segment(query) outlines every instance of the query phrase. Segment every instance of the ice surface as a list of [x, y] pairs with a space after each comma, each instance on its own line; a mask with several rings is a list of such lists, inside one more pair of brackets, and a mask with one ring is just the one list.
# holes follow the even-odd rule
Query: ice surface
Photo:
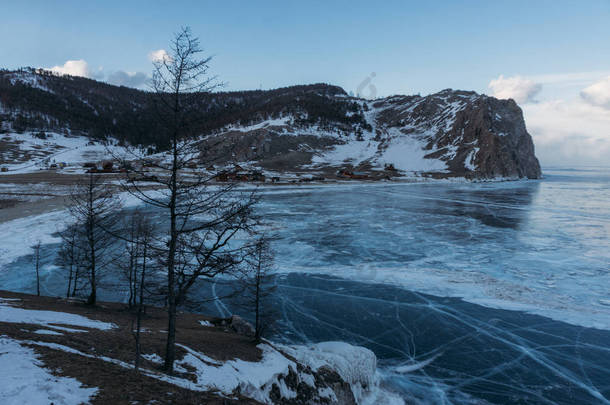
[[608, 174], [599, 182], [588, 183], [548, 175], [547, 182], [413, 184], [302, 188], [298, 190], [277, 190], [263, 198], [263, 212], [279, 232], [280, 239], [276, 244], [279, 272], [324, 273], [367, 282], [385, 283], [435, 295], [460, 297], [487, 306], [526, 311], [585, 326], [610, 329], [610, 308], [602, 303], [608, 298], [610, 251], [607, 238], [610, 233]]
[[[264, 188], [260, 212], [281, 238], [275, 243], [279, 290], [280, 328], [287, 344], [314, 344], [321, 341], [340, 340], [367, 347], [376, 353], [385, 383], [424, 403], [473, 403], [480, 399], [496, 403], [607, 403], [610, 396], [610, 313], [609, 298], [610, 172], [597, 170], [546, 170], [544, 181], [496, 183], [447, 183], [345, 185]], [[5, 227], [2, 257], [13, 257], [1, 263], [1, 283], [25, 288], [34, 284], [30, 260], [17, 257], [31, 252]], [[227, 301], [216, 301], [202, 311], [236, 311]], [[20, 227], [25, 231], [35, 226], [52, 231], [52, 226], [33, 221]], [[205, 298], [224, 295], [201, 288]]]

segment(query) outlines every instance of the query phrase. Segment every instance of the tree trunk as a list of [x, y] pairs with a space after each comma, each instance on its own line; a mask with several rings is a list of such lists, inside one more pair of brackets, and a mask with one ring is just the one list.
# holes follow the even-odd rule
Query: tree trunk
[[78, 280], [79, 272], [78, 264], [75, 270], [74, 280], [73, 284], [72, 297], [74, 297], [76, 296], [77, 284]]
[[67, 291], [66, 298], [69, 298], [70, 297], [70, 293], [72, 281], [73, 273], [73, 264], [70, 264], [69, 271], [69, 275], [68, 286]]
[[146, 245], [144, 245], [143, 252], [143, 259], [141, 275], [140, 284], [139, 298], [139, 302], [137, 314], [136, 327], [136, 350], [135, 369], [138, 370], [140, 361], [141, 353], [140, 337], [141, 323], [144, 307], [144, 289], [146, 273], [146, 256], [147, 252]]
[[90, 305], [96, 305], [96, 267], [95, 230], [94, 203], [94, 191], [93, 176], [90, 175], [88, 195], [88, 210], [87, 233], [90, 257], [90, 281], [91, 291], [87, 303]]
[[35, 261], [36, 274], [37, 288], [37, 296], [40, 296], [40, 279], [39, 272], [40, 252], [40, 242], [36, 245], [35, 250], [36, 254]]
[[175, 346], [176, 310], [175, 279], [175, 254], [178, 236], [176, 226], [177, 174], [178, 151], [177, 138], [177, 133], [175, 133], [173, 139], [173, 161], [171, 182], [170, 191], [171, 189], [170, 204], [170, 236], [168, 256], [168, 327], [167, 334], [166, 351], [164, 367], [166, 372], [170, 374], [173, 373], [173, 365], [175, 358]]

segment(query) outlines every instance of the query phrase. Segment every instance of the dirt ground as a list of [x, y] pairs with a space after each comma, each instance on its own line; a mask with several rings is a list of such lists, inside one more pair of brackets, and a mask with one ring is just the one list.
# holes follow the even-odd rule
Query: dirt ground
[[[236, 400], [223, 398], [211, 392], [201, 392], [180, 388], [176, 386], [99, 359], [86, 357], [36, 345], [27, 345], [39, 354], [46, 368], [56, 375], [76, 378], [87, 387], [98, 387], [99, 391], [93, 400], [92, 404], [147, 404], [154, 400], [156, 404], [257, 404], [252, 400], [240, 397]], [[10, 301], [11, 305], [29, 309], [75, 313], [91, 319], [114, 323], [118, 327], [107, 331], [81, 327], [72, 328], [87, 330], [86, 333], [65, 332], [61, 335], [49, 335], [33, 334], [35, 330], [44, 328], [38, 325], [5, 323], [0, 318], [0, 334], [20, 341], [31, 340], [61, 344], [93, 356], [105, 356], [133, 364], [135, 345], [133, 329], [134, 312], [125, 305], [117, 303], [100, 303], [93, 308], [78, 301], [0, 291], [0, 298], [18, 298], [20, 301]], [[237, 334], [223, 326], [205, 327], [198, 322], [204, 320], [217, 322], [218, 320], [196, 314], [180, 313], [178, 317], [176, 341], [217, 360], [241, 359], [254, 362], [261, 358], [261, 353], [251, 338]], [[145, 330], [141, 338], [143, 354], [156, 354], [162, 358], [164, 354], [167, 317], [162, 308], [148, 307], [142, 326]], [[161, 372], [159, 365], [142, 359], [142, 368]], [[177, 360], [187, 353], [177, 346]], [[181, 377], [194, 380], [194, 375], [176, 373]]]

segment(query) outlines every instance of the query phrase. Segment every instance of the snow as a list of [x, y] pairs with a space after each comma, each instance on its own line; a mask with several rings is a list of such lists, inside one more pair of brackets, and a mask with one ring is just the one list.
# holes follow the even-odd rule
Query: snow
[[0, 322], [13, 323], [36, 324], [45, 326], [49, 328], [70, 331], [81, 331], [81, 330], [59, 327], [52, 324], [76, 326], [105, 330], [109, 330], [116, 327], [114, 324], [90, 319], [80, 315], [61, 312], [26, 309], [10, 306], [0, 300]]
[[314, 165], [326, 164], [334, 166], [339, 166], [346, 162], [351, 162], [354, 166], [366, 160], [371, 159], [374, 157], [377, 151], [377, 145], [374, 145], [366, 141], [351, 141], [344, 144], [335, 146], [329, 151], [313, 156], [312, 161]]
[[249, 362], [241, 360], [232, 360], [222, 363], [212, 359], [202, 354], [189, 349], [183, 360], [176, 363], [180, 365], [188, 365], [194, 368], [197, 378], [196, 385], [207, 390], [217, 390], [228, 395], [238, 388], [243, 395], [265, 403], [272, 403], [268, 395], [274, 382], [279, 386], [278, 379], [279, 375], [287, 375], [291, 367], [296, 373], [296, 364], [287, 358], [267, 344], [262, 344], [257, 347], [262, 351], [262, 359], [258, 362]]
[[9, 79], [13, 86], [16, 82], [20, 82], [34, 88], [42, 90], [47, 92], [54, 93], [54, 92], [44, 85], [44, 80], [37, 74], [32, 73], [28, 72], [15, 72], [10, 74]]
[[157, 354], [155, 353], [151, 353], [153, 354], [145, 354], [141, 355], [141, 357], [156, 364], [161, 364], [163, 363], [163, 359]]
[[35, 404], [76, 405], [89, 402], [92, 397], [97, 393], [97, 388], [86, 388], [77, 380], [73, 378], [55, 376], [46, 370], [36, 354], [32, 349], [22, 346], [14, 340], [4, 337], [0, 337], [0, 403], [7, 405]]
[[[187, 351], [187, 356], [175, 363], [175, 369], [180, 372], [188, 372], [183, 366], [188, 365], [195, 369], [196, 381], [194, 382], [189, 379], [161, 374], [155, 371], [144, 369], [140, 370], [144, 375], [185, 388], [196, 391], [206, 391], [215, 390], [230, 397], [237, 389], [243, 395], [266, 404], [272, 404], [269, 396], [271, 389], [274, 384], [280, 389], [280, 393], [287, 399], [296, 398], [296, 393], [287, 386], [281, 377], [286, 376], [291, 369], [296, 373], [296, 363], [285, 356], [268, 344], [262, 344], [257, 347], [262, 351], [262, 360], [258, 362], [249, 362], [241, 360], [233, 360], [222, 362], [213, 359], [183, 345], [178, 345]], [[131, 369], [134, 365], [107, 357], [88, 354], [61, 344], [48, 342], [24, 341], [28, 344], [46, 347], [89, 358], [96, 359], [117, 365], [124, 368]], [[157, 354], [144, 354], [144, 358], [155, 363], [161, 363], [162, 359]], [[334, 393], [326, 389], [321, 389], [319, 395], [325, 398], [334, 397]], [[303, 373], [298, 373], [300, 379], [305, 378], [309, 381], [314, 381], [313, 376]]]
[[392, 163], [398, 170], [415, 171], [439, 171], [448, 169], [446, 163], [437, 159], [430, 159], [423, 157], [433, 151], [424, 151], [422, 142], [410, 137], [402, 137], [393, 140], [383, 153], [380, 159], [381, 163]]
[[355, 346], [342, 342], [323, 342], [309, 346], [295, 346], [295, 350], [291, 350], [291, 354], [301, 362], [308, 365], [316, 370], [325, 365], [338, 372], [343, 379], [351, 384], [359, 384], [363, 386], [368, 386], [374, 383], [374, 379], [376, 368], [376, 357], [373, 352], [363, 347]]
[[284, 350], [298, 361], [309, 366], [315, 371], [324, 366], [336, 371], [342, 379], [349, 383], [355, 398], [359, 404], [404, 404], [403, 400], [395, 394], [385, 391], [379, 387], [379, 376], [377, 372], [377, 358], [371, 350], [358, 346], [354, 346], [344, 342], [333, 341], [335, 342], [323, 342], [307, 346], [281, 346]]
[[[79, 172], [83, 172], [82, 163], [89, 162], [96, 162], [107, 159], [113, 155], [121, 155], [126, 153], [126, 148], [111, 144], [106, 145], [96, 142], [85, 136], [72, 136], [51, 132], [46, 132], [46, 139], [37, 138], [33, 132], [27, 132], [22, 134], [12, 133], [2, 135], [3, 140], [16, 143], [21, 156], [9, 164], [2, 164], [10, 171], [1, 173], [2, 175], [9, 174], [34, 172], [47, 167], [47, 161], [65, 162], [70, 166], [74, 165]], [[11, 159], [5, 154], [3, 160], [7, 161]]]
[[41, 244], [59, 243], [62, 239], [54, 234], [64, 228], [69, 217], [64, 209], [34, 216], [30, 216], [0, 223], [0, 235], [2, 235], [2, 243], [0, 246], [0, 269], [22, 256], [33, 254], [33, 247], [39, 240]]
[[58, 335], [60, 336], [64, 334], [58, 332], [46, 329], [40, 329], [35, 331], [32, 333], [43, 335]]
[[290, 117], [284, 117], [282, 118], [265, 120], [259, 123], [247, 126], [230, 125], [226, 128], [224, 132], [236, 131], [245, 132], [253, 131], [258, 129], [288, 125], [288, 124], [291, 119]]
[[464, 161], [464, 165], [467, 169], [472, 171], [476, 170], [475, 160], [477, 155], [480, 148], [476, 147], [466, 156], [466, 157]]

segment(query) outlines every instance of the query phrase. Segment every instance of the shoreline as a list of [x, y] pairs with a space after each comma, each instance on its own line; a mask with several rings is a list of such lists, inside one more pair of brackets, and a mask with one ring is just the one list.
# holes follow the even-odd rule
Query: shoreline
[[[368, 349], [341, 342], [323, 342], [306, 346], [280, 344], [265, 339], [257, 344], [250, 335], [232, 323], [234, 318], [219, 318], [200, 313], [180, 311], [178, 318], [175, 370], [173, 375], [162, 373], [162, 361], [165, 348], [167, 317], [165, 308], [146, 304], [146, 315], [142, 318], [140, 372], [133, 372], [135, 353], [133, 334], [134, 309], [129, 310], [124, 302], [99, 302], [94, 306], [87, 306], [80, 299], [44, 296], [0, 290], [0, 327], [2, 334], [0, 361], [4, 355], [11, 356], [29, 347], [35, 350], [36, 366], [57, 378], [67, 378], [89, 391], [88, 400], [95, 404], [115, 403], [125, 397], [150, 397], [149, 401], [163, 399], [163, 403], [200, 404], [202, 399], [211, 404], [244, 403], [284, 403], [296, 398], [301, 403], [328, 403], [338, 399], [345, 405], [376, 403], [391, 405], [405, 403], [398, 395], [381, 387], [376, 355]], [[123, 383], [128, 388], [116, 394], [114, 387]], [[19, 365], [23, 368], [28, 359], [23, 359]]]
[[[44, 172], [22, 173], [17, 174], [7, 173], [0, 174], [0, 185], [11, 186], [9, 185], [26, 186], [33, 184], [46, 184], [50, 189], [46, 192], [5, 192], [4, 195], [12, 198], [0, 198], [0, 203], [3, 199], [9, 205], [5, 207], [0, 206], [0, 223], [59, 210], [65, 209], [69, 198], [67, 194], [61, 195], [53, 194], [53, 187], [67, 187], [72, 186], [82, 179], [83, 175], [59, 173], [46, 171]], [[412, 177], [405, 176], [394, 178], [390, 180], [358, 180], [326, 179], [322, 181], [307, 181], [299, 182], [285, 181], [273, 183], [269, 182], [236, 182], [236, 189], [246, 189], [257, 188], [262, 189], [285, 188], [298, 188], [309, 187], [320, 188], [338, 186], [359, 186], [368, 185], [385, 186], [411, 184], [490, 184], [520, 182], [537, 182], [543, 179], [513, 179], [501, 178], [480, 180], [460, 177], [437, 178], [416, 176]], [[114, 182], [108, 184], [112, 187], [116, 187], [117, 174], [102, 174]], [[20, 200], [19, 196], [34, 197], [39, 196], [42, 198], [31, 201]], [[228, 184], [225, 182], [211, 182], [210, 186]], [[0, 197], [4, 194], [0, 190]]]

